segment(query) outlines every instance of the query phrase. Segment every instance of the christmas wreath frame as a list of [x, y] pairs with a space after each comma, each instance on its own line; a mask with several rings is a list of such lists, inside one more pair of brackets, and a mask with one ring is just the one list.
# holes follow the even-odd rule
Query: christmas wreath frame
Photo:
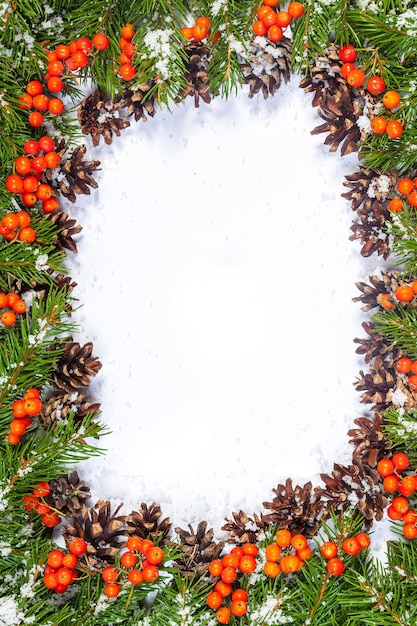
[[[416, 548], [411, 534], [387, 543], [384, 567], [365, 548], [374, 518], [380, 520], [398, 489], [406, 501], [410, 527], [416, 528], [413, 490], [409, 494], [399, 480], [411, 480], [417, 461], [417, 445], [414, 440], [417, 397], [405, 361], [417, 359], [414, 277], [417, 273], [414, 201], [389, 204], [398, 194], [398, 180], [415, 178], [417, 143], [413, 125], [417, 111], [413, 84], [417, 84], [414, 6], [393, 0], [368, 5], [314, 0], [294, 9], [291, 36], [275, 39], [253, 29], [260, 3], [219, 1], [211, 3], [161, 2], [86, 2], [81, 8], [69, 0], [43, 6], [37, 2], [4, 3], [0, 9], [1, 37], [0, 95], [5, 133], [0, 142], [2, 154], [0, 278], [5, 316], [0, 332], [1, 403], [0, 550], [5, 560], [1, 579], [0, 624], [174, 624], [203, 626], [218, 623], [247, 624], [410, 624], [417, 620]], [[88, 509], [89, 489], [73, 469], [76, 462], [101, 452], [91, 441], [105, 434], [107, 428], [98, 421], [100, 405], [88, 396], [89, 383], [101, 367], [90, 342], [82, 346], [71, 339], [72, 281], [65, 268], [66, 251], [77, 252], [74, 237], [81, 228], [56, 205], [41, 204], [42, 195], [29, 206], [10, 178], [27, 142], [45, 135], [55, 138], [55, 149], [42, 148], [43, 154], [56, 153], [54, 164], [39, 171], [38, 183], [71, 200], [97, 186], [93, 176], [100, 163], [85, 160], [86, 147], [77, 144], [80, 129], [98, 145], [102, 136], [107, 144], [127, 126], [132, 115], [138, 121], [157, 114], [157, 104], [168, 105], [194, 96], [196, 106], [247, 84], [250, 96], [259, 91], [270, 98], [292, 72], [302, 73], [301, 88], [314, 94], [313, 101], [324, 121], [312, 133], [324, 133], [331, 152], [359, 152], [359, 170], [347, 177], [345, 194], [356, 214], [350, 239], [360, 239], [363, 256], [392, 254], [401, 264], [401, 271], [383, 272], [358, 285], [363, 309], [374, 313], [364, 325], [367, 338], [355, 340], [369, 370], [361, 373], [356, 386], [372, 416], [358, 418], [348, 434], [354, 447], [350, 466], [335, 464], [332, 473], [322, 476], [324, 487], [293, 486], [291, 478], [275, 488], [272, 502], [263, 503], [268, 511], [250, 516], [239, 510], [223, 527], [231, 541], [216, 542], [205, 521], [171, 536], [171, 525], [155, 502], [123, 516], [102, 500]], [[87, 55], [85, 66], [66, 64], [64, 92], [77, 101], [77, 82], [90, 76], [98, 88], [78, 106], [78, 124], [70, 113], [50, 108], [39, 126], [27, 125], [33, 102], [21, 101], [29, 81], [47, 81], [50, 101], [56, 93], [44, 74], [61, 44], [70, 40], [84, 42], [73, 49]], [[341, 45], [355, 43], [359, 69], [385, 78], [389, 89], [401, 92], [401, 105], [384, 109], [381, 98], [343, 75]], [[211, 21], [211, 31], [185, 32], [196, 16]], [[397, 122], [395, 135], [376, 129], [374, 118]], [[278, 545], [280, 572], [262, 569]], [[59, 589], [54, 578], [61, 567], [73, 576]], [[133, 552], [139, 579], [127, 578], [132, 568], [124, 554]], [[122, 71], [118, 59], [130, 42], [134, 47], [123, 64], [133, 67]], [[54, 528], [58, 520], [66, 547], [58, 550]], [[118, 591], [103, 594], [116, 569]], [[163, 549], [162, 557], [148, 553], [148, 539]], [[219, 593], [219, 578], [240, 594]], [[337, 562], [333, 570], [322, 546], [325, 541]], [[397, 533], [401, 535], [407, 523], [398, 515]], [[144, 569], [151, 564], [158, 569], [144, 579]], [[292, 534], [291, 545], [282, 540], [287, 529]], [[93, 51], [87, 42], [100, 32]], [[390, 491], [385, 476], [398, 481]], [[54, 567], [52, 555], [65, 561]], [[27, 214], [16, 224], [12, 215]], [[109, 46], [103, 46], [103, 33], [108, 34]], [[290, 565], [283, 555], [299, 559]]]

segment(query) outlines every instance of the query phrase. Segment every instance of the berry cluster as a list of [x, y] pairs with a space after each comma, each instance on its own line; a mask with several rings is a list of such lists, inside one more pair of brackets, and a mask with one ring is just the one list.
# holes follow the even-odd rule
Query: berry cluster
[[14, 325], [17, 318], [17, 314], [21, 314], [25, 313], [26, 309], [26, 303], [22, 300], [18, 294], [14, 292], [7, 293], [9, 294], [0, 293], [0, 309], [7, 309], [1, 313], [0, 319], [3, 325], [9, 327]]
[[[406, 202], [410, 207], [417, 208], [417, 179], [413, 180], [407, 177], [398, 180], [397, 189], [400, 194], [406, 197]], [[390, 211], [394, 212], [398, 212], [404, 209], [403, 199], [396, 197], [390, 200], [388, 207]]]
[[[382, 95], [382, 103], [388, 112], [398, 108], [401, 99], [400, 94], [394, 90], [386, 90], [386, 85], [385, 81], [381, 76], [373, 74], [367, 78], [365, 72], [354, 64], [357, 58], [357, 49], [351, 44], [346, 44], [339, 49], [339, 57], [343, 64], [340, 69], [340, 73], [350, 86], [355, 88], [362, 87], [364, 84], [366, 89], [372, 96], [378, 96]], [[403, 132], [403, 127], [400, 121], [395, 119], [388, 120], [384, 117], [380, 116], [376, 116], [371, 121], [371, 125], [372, 131], [376, 134], [386, 134], [393, 139], [399, 138]]]
[[265, 551], [265, 556], [266, 560], [263, 567], [264, 573], [269, 577], [274, 578], [281, 572], [285, 574], [293, 573], [302, 569], [305, 563], [312, 555], [312, 550], [308, 544], [306, 537], [299, 533], [293, 535], [288, 529], [279, 529], [275, 537], [275, 542], [266, 546]]
[[28, 118], [29, 125], [35, 128], [40, 127], [44, 122], [44, 115], [48, 113], [55, 115], [61, 114], [65, 107], [65, 106], [61, 98], [50, 96], [44, 93], [44, 89], [42, 83], [38, 80], [32, 80], [27, 83], [25, 93], [19, 96], [20, 106], [21, 109], [25, 110], [36, 109], [30, 112]]
[[[37, 141], [31, 139], [26, 142], [23, 149], [25, 154], [17, 158], [14, 163], [14, 167], [15, 173], [9, 175], [6, 179], [5, 183], [6, 189], [10, 192], [21, 196], [21, 200], [24, 205], [28, 207], [34, 206], [37, 202], [41, 202], [42, 209], [46, 213], [50, 213], [56, 210], [59, 205], [57, 200], [54, 196], [52, 187], [48, 184], [40, 182], [42, 174], [44, 170], [57, 168], [61, 160], [59, 155], [55, 150], [55, 142], [50, 136], [43, 136]], [[24, 216], [26, 221], [28, 217]]]
[[36, 231], [30, 226], [31, 218], [29, 214], [25, 211], [19, 211], [15, 213], [11, 212], [7, 213], [0, 221], [0, 235], [4, 236], [9, 241], [17, 240], [22, 242], [31, 243], [36, 240]]
[[23, 497], [23, 506], [28, 511], [34, 511], [41, 516], [41, 520], [43, 525], [49, 528], [53, 528], [60, 522], [60, 518], [57, 512], [52, 509], [45, 500], [45, 497], [50, 493], [50, 485], [46, 482], [38, 482], [35, 486], [31, 493]]
[[119, 76], [123, 78], [126, 81], [132, 80], [136, 74], [136, 70], [133, 66], [132, 59], [136, 51], [136, 44], [132, 42], [135, 32], [133, 25], [134, 24], [128, 23], [121, 28], [121, 36], [119, 40], [119, 44], [121, 52], [119, 56], [119, 61], [120, 65], [118, 71]]
[[[210, 36], [211, 32], [210, 29], [211, 21], [209, 17], [203, 16], [198, 16], [195, 22], [192, 26], [186, 27], [181, 28], [181, 32], [185, 39], [192, 41], [201, 41]], [[216, 41], [221, 34], [217, 32], [212, 41]]]
[[345, 568], [345, 564], [341, 556], [345, 555], [354, 556], [358, 555], [360, 551], [368, 548], [371, 542], [368, 534], [364, 532], [360, 532], [355, 536], [349, 536], [342, 540], [340, 546], [334, 541], [326, 541], [320, 545], [320, 553], [327, 562], [326, 569], [329, 574], [333, 576], [339, 576], [344, 573]]
[[108, 598], [114, 598], [118, 596], [121, 590], [123, 585], [130, 583], [136, 585], [143, 583], [151, 583], [156, 581], [159, 577], [159, 571], [158, 566], [162, 563], [165, 556], [163, 550], [148, 539], [142, 539], [136, 536], [130, 536], [127, 542], [127, 550], [120, 556], [120, 567], [108, 565], [102, 572], [102, 578], [105, 582], [104, 593]]
[[[22, 399], [15, 400], [12, 405], [13, 420], [9, 424], [10, 431], [6, 438], [11, 445], [17, 445], [20, 441], [21, 436], [25, 433], [27, 429], [32, 423], [32, 418], [40, 413], [42, 409], [42, 403], [40, 399], [40, 394], [38, 390], [34, 388], [29, 388], [24, 394]], [[12, 295], [16, 296], [15, 305], [21, 302], [25, 304], [16, 294], [8, 294], [7, 299]], [[0, 294], [0, 299], [3, 294]]]
[[377, 469], [378, 473], [383, 479], [383, 485], [385, 490], [389, 493], [394, 493], [399, 492], [400, 495], [395, 496], [387, 510], [387, 515], [392, 521], [403, 521], [403, 533], [406, 538], [411, 539], [417, 537], [417, 512], [410, 508], [409, 502], [409, 498], [413, 496], [417, 490], [417, 478], [416, 474], [402, 474], [409, 468], [410, 462], [408, 455], [401, 451], [398, 451], [390, 458], [385, 457], [378, 462]]
[[65, 553], [58, 549], [54, 549], [49, 553], [43, 577], [43, 582], [48, 589], [52, 589], [59, 594], [63, 593], [68, 590], [68, 586], [78, 578], [78, 571], [75, 569], [78, 563], [78, 557], [82, 556], [87, 550], [87, 544], [84, 539], [76, 537], [69, 542], [69, 552]]
[[[417, 294], [417, 280], [414, 280], [411, 285], [404, 284], [399, 286], [395, 291], [394, 295], [397, 301], [405, 304], [411, 302]], [[378, 302], [384, 309], [389, 310], [395, 306], [392, 300], [392, 294], [387, 293], [385, 294], [380, 294], [378, 297]]]
[[277, 11], [276, 8], [279, 4], [279, 0], [263, 0], [263, 4], [258, 9], [256, 13], [257, 20], [253, 24], [252, 29], [255, 35], [260, 36], [266, 36], [271, 42], [279, 42], [283, 37], [283, 33], [290, 24], [292, 20], [301, 17], [304, 11], [304, 7], [299, 1], [291, 1], [288, 6], [286, 11], [284, 10]]

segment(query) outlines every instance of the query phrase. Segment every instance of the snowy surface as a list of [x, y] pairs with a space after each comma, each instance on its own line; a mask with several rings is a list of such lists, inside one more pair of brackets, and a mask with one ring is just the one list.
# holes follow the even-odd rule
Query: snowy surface
[[98, 190], [66, 208], [84, 227], [78, 242], [79, 254], [71, 258], [70, 273], [78, 284], [75, 294], [83, 305], [76, 316], [81, 332], [75, 337], [81, 342], [91, 341], [104, 366], [91, 387], [94, 400], [102, 402], [102, 418], [113, 432], [101, 442], [108, 450], [106, 456], [80, 464], [79, 471], [92, 488], [93, 497], [125, 502], [125, 513], [156, 500], [176, 527], [207, 519], [218, 535], [224, 519], [241, 508], [249, 513], [262, 510], [262, 503], [273, 498], [272, 489], [290, 476], [301, 485], [309, 479], [318, 485], [320, 472], [330, 472], [335, 461], [349, 464], [352, 451], [346, 434], [356, 417], [366, 414], [353, 385], [363, 363], [355, 354], [354, 336], [363, 336], [361, 306], [351, 301], [358, 293], [354, 283], [367, 278], [382, 261], [361, 259], [357, 242], [348, 241], [353, 215], [349, 203], [341, 198], [344, 176], [356, 170], [357, 155], [340, 158], [323, 145], [324, 136], [309, 135], [320, 119], [295, 78], [271, 99], [247, 98], [247, 92], [194, 109], [192, 98], [184, 105], [163, 110], [145, 123], [134, 123], [109, 145], [90, 150], [87, 156], [102, 161]]

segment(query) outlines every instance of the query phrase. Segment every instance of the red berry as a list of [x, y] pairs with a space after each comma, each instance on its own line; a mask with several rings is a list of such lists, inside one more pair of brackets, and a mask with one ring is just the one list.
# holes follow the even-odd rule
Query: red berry
[[343, 63], [352, 63], [356, 60], [357, 56], [357, 52], [355, 47], [351, 44], [347, 44], [340, 48], [339, 53], [339, 57]]

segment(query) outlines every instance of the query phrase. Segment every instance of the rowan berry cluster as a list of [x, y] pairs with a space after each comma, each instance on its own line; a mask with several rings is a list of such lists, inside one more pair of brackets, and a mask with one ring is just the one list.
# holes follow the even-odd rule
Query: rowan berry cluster
[[[207, 16], [199, 16], [197, 18], [192, 26], [186, 27], [181, 28], [181, 32], [185, 39], [192, 41], [201, 41], [205, 39], [211, 35], [211, 29], [210, 31], [211, 21]], [[221, 33], [216, 33], [213, 38], [213, 41], [216, 41], [219, 37]]]
[[[208, 568], [209, 573], [217, 580], [212, 591], [208, 595], [206, 599], [207, 605], [216, 611], [216, 618], [219, 623], [224, 624], [228, 624], [232, 614], [237, 617], [245, 615], [247, 611], [247, 591], [241, 587], [238, 578], [239, 574], [250, 574], [255, 571], [258, 565], [256, 558], [260, 549], [254, 544], [247, 543], [241, 546], [233, 548], [230, 553], [226, 554], [220, 559], [212, 560]], [[235, 582], [237, 587], [233, 589]]]
[[293, 534], [287, 529], [279, 529], [275, 537], [275, 542], [266, 546], [265, 551], [265, 555], [266, 561], [263, 566], [264, 572], [267, 576], [274, 578], [281, 573], [288, 574], [301, 570], [305, 563], [312, 555], [312, 550], [308, 544], [307, 538], [300, 533]]
[[394, 294], [387, 293], [385, 294], [380, 294], [377, 299], [379, 304], [386, 310], [390, 310], [395, 307], [393, 300], [393, 294], [397, 301], [403, 304], [410, 303], [415, 297], [417, 293], [417, 279], [410, 284], [405, 284], [401, 285], [395, 290]]
[[[386, 90], [386, 83], [382, 76], [373, 74], [367, 77], [363, 69], [359, 68], [355, 64], [357, 57], [357, 49], [351, 44], [346, 44], [339, 49], [339, 57], [343, 64], [340, 69], [340, 73], [350, 86], [355, 88], [362, 87], [364, 84], [366, 89], [372, 96], [378, 96], [382, 95], [382, 103], [387, 111], [394, 111], [399, 105], [401, 98], [399, 93], [394, 90]], [[401, 122], [396, 119], [388, 119], [382, 116], [376, 116], [371, 121], [371, 125], [372, 131], [376, 134], [386, 134], [393, 139], [399, 138], [403, 132], [403, 127]]]
[[132, 59], [136, 51], [136, 44], [132, 42], [135, 32], [134, 27], [132, 23], [126, 23], [121, 30], [121, 36], [119, 40], [119, 45], [121, 52], [119, 56], [119, 61], [120, 65], [118, 69], [118, 74], [126, 81], [132, 80], [136, 74], [136, 70], [132, 63]]
[[0, 235], [4, 236], [9, 241], [17, 240], [21, 242], [32, 243], [36, 238], [36, 231], [30, 226], [31, 222], [31, 216], [25, 211], [19, 211], [15, 213], [13, 212], [6, 213], [0, 221]]
[[76, 537], [69, 542], [69, 552], [66, 553], [58, 549], [52, 550], [49, 554], [43, 576], [43, 581], [46, 587], [55, 591], [56, 593], [61, 594], [67, 591], [69, 585], [78, 579], [78, 572], [76, 569], [78, 562], [78, 558], [84, 554], [87, 550], [87, 544], [84, 539]]
[[277, 10], [280, 0], [263, 0], [262, 4], [258, 9], [256, 13], [257, 20], [253, 24], [252, 29], [255, 35], [260, 36], [266, 36], [271, 42], [278, 42], [283, 38], [283, 34], [286, 28], [291, 24], [292, 20], [301, 17], [304, 11], [304, 7], [299, 1], [291, 1], [286, 10]]
[[[399, 193], [403, 196], [405, 196], [405, 200], [409, 206], [413, 208], [417, 208], [417, 178], [413, 180], [410, 178], [406, 177], [399, 180], [397, 184], [397, 189]], [[390, 211], [394, 212], [398, 212], [403, 210], [404, 206], [404, 199], [397, 197], [390, 199], [388, 207]]]
[[129, 584], [137, 585], [143, 583], [154, 583], [159, 577], [159, 571], [158, 566], [161, 565], [165, 556], [164, 551], [153, 543], [151, 539], [142, 539], [136, 536], [130, 536], [127, 542], [127, 550], [120, 556], [120, 566], [115, 566], [109, 565], [103, 570], [101, 575], [104, 582], [106, 583], [104, 587], [104, 594], [109, 598], [114, 598], [118, 596], [124, 585]]
[[[24, 394], [22, 399], [15, 400], [12, 405], [13, 420], [9, 424], [10, 431], [7, 437], [7, 441], [12, 445], [17, 445], [20, 441], [21, 436], [25, 433], [27, 429], [32, 423], [32, 418], [40, 413], [42, 409], [42, 403], [40, 399], [40, 394], [38, 390], [34, 388], [29, 388]], [[19, 297], [15, 294], [17, 297], [16, 304], [20, 301]], [[3, 294], [0, 294], [0, 299]]]
[[[36, 203], [41, 202], [42, 209], [46, 213], [50, 213], [56, 210], [59, 205], [58, 201], [54, 195], [52, 187], [48, 184], [40, 182], [42, 174], [47, 169], [54, 170], [60, 163], [61, 159], [59, 155], [55, 150], [55, 142], [50, 136], [43, 136], [37, 141], [32, 139], [27, 141], [24, 146], [24, 155], [23, 155], [14, 160], [14, 169], [15, 173], [11, 174], [6, 178], [5, 185], [7, 190], [12, 193], [19, 195], [23, 204], [28, 207], [33, 207]], [[27, 222], [25, 229], [29, 227], [30, 219], [26, 213], [20, 218]], [[0, 227], [0, 234], [7, 236], [8, 233], [2, 233]], [[19, 232], [19, 239], [22, 235]]]
[[43, 525], [49, 528], [53, 528], [60, 522], [60, 518], [57, 512], [52, 509], [46, 501], [45, 498], [50, 492], [50, 485], [46, 482], [38, 482], [30, 494], [23, 497], [23, 507], [28, 511], [34, 511], [41, 516], [41, 520]]
[[18, 294], [14, 292], [7, 293], [9, 294], [0, 293], [0, 309], [7, 309], [2, 312], [0, 317], [1, 323], [5, 326], [9, 327], [14, 325], [17, 318], [17, 314], [21, 314], [25, 313], [26, 309], [26, 303], [22, 300]]
[[392, 521], [403, 521], [403, 533], [406, 538], [411, 539], [417, 537], [417, 513], [414, 509], [410, 508], [409, 499], [414, 495], [417, 490], [417, 477], [415, 473], [407, 474], [403, 473], [409, 468], [410, 462], [408, 455], [401, 451], [397, 451], [391, 458], [385, 457], [378, 462], [377, 469], [378, 473], [383, 479], [383, 485], [386, 492], [394, 494], [398, 492], [400, 495], [395, 496], [392, 501], [387, 510], [387, 515]]
[[327, 562], [326, 567], [326, 571], [333, 576], [339, 576], [343, 574], [345, 570], [345, 564], [343, 560], [344, 555], [354, 556], [358, 555], [360, 551], [369, 548], [371, 541], [369, 535], [363, 531], [354, 536], [349, 536], [340, 541], [339, 545], [334, 541], [330, 540], [322, 543], [319, 548], [321, 554]]

